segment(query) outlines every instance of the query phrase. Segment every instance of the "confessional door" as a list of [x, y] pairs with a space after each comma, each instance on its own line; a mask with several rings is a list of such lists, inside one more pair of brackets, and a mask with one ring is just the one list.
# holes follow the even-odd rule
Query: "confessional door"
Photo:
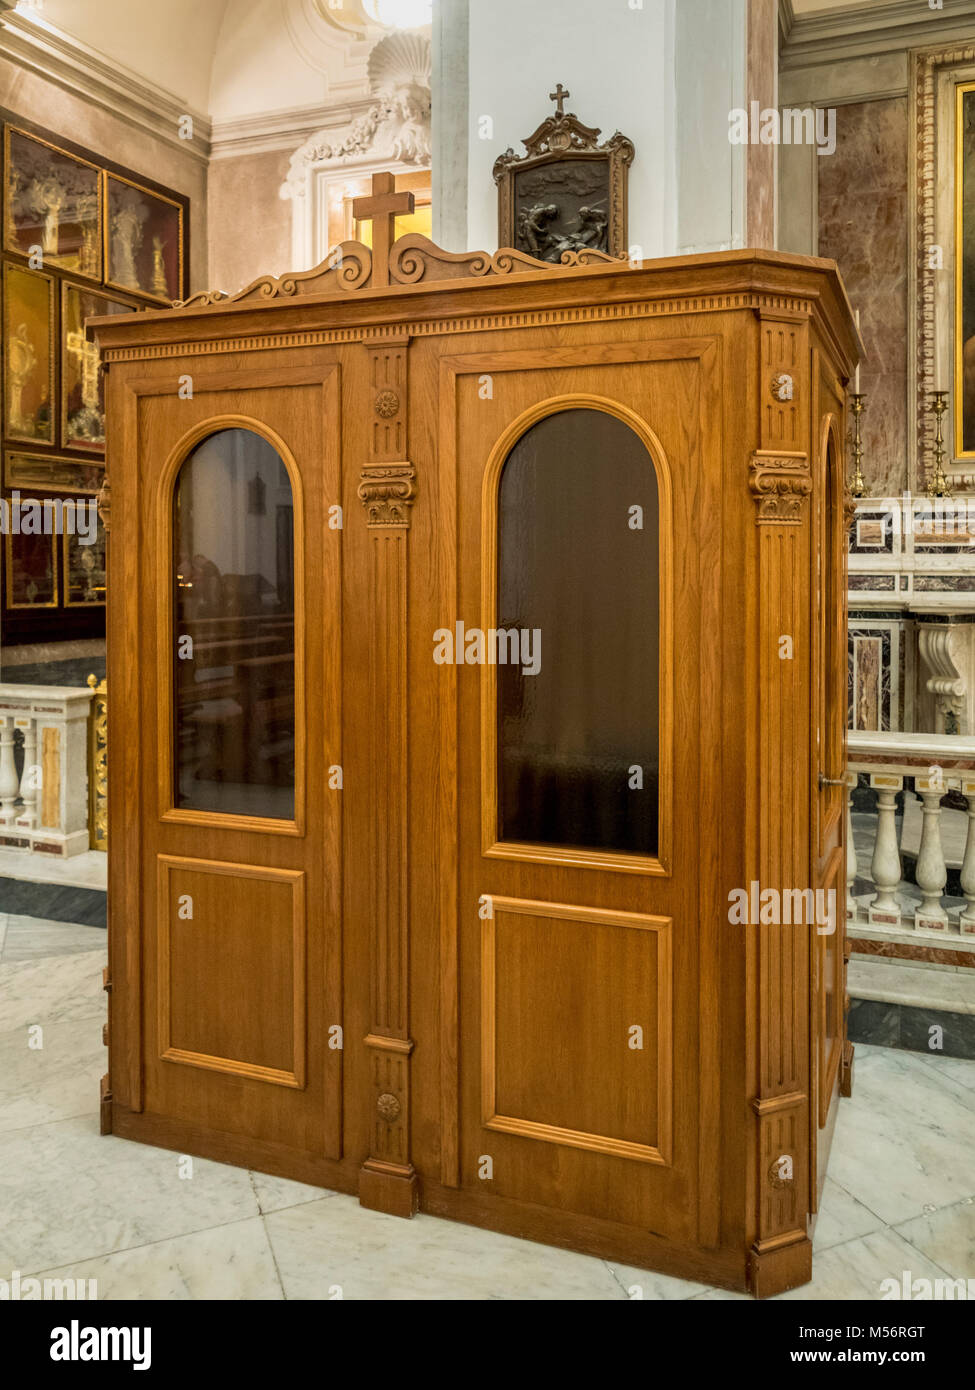
[[142, 467], [138, 491], [141, 571], [138, 642], [141, 679], [142, 923], [142, 1110], [174, 1122], [189, 1136], [194, 1126], [265, 1145], [327, 1158], [340, 1155], [340, 1053], [329, 1052], [328, 1027], [340, 1019], [339, 795], [329, 789], [329, 768], [339, 764], [338, 626], [339, 622], [338, 539], [328, 526], [327, 505], [339, 496], [338, 404], [328, 370], [277, 369], [195, 376], [192, 399], [178, 399], [169, 380], [138, 391]]
[[698, 1163], [712, 1077], [701, 1051], [699, 991], [718, 954], [704, 943], [723, 909], [704, 900], [702, 828], [716, 813], [708, 798], [718, 720], [701, 705], [710, 660], [702, 615], [713, 613], [707, 559], [710, 527], [720, 525], [720, 461], [714, 412], [704, 412], [716, 355], [710, 339], [688, 339], [456, 357], [448, 363], [456, 437], [443, 442], [441, 468], [456, 479], [458, 624], [456, 629], [458, 834], [459, 1138], [456, 1153], [446, 1152], [445, 1177], [462, 1188], [564, 1213], [641, 1227], [672, 1241], [713, 1240], [711, 1195], [699, 1192]]
[[[818, 924], [813, 945], [813, 1011], [817, 1044], [814, 1062], [818, 1078], [814, 1132], [831, 1124], [845, 1042], [846, 946], [846, 828], [845, 741], [847, 721], [846, 641], [847, 637], [844, 501], [844, 471], [839, 451], [838, 421], [842, 420], [842, 404], [829, 376], [824, 371], [819, 385], [823, 410], [817, 440], [821, 486], [814, 488], [812, 514], [814, 673], [812, 688], [811, 864], [813, 888], [825, 895], [821, 901], [829, 920]], [[821, 1186], [829, 1144], [820, 1145], [818, 1175]]]

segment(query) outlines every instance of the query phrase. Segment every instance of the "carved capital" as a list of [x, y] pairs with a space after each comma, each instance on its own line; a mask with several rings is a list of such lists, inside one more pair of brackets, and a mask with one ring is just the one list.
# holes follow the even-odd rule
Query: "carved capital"
[[371, 464], [363, 467], [356, 495], [367, 509], [369, 527], [410, 527], [410, 511], [416, 496], [415, 478], [416, 474], [415, 468], [408, 462], [389, 464]]
[[110, 531], [110, 483], [107, 473], [103, 476], [103, 480], [96, 499], [98, 513], [106, 532]]
[[780, 524], [801, 525], [803, 518], [803, 502], [812, 492], [812, 483], [807, 455], [772, 451], [757, 451], [751, 456], [749, 485], [758, 505], [758, 524]]
[[843, 512], [845, 529], [849, 532], [852, 528], [855, 522], [857, 509], [856, 500], [848, 483], [844, 486], [844, 493]]

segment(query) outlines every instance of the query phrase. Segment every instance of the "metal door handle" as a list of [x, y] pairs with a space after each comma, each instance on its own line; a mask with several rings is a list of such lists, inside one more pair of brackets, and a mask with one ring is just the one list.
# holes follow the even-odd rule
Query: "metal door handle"
[[847, 786], [847, 781], [845, 777], [837, 779], [829, 778], [821, 771], [818, 776], [818, 783], [820, 791], [827, 786]]

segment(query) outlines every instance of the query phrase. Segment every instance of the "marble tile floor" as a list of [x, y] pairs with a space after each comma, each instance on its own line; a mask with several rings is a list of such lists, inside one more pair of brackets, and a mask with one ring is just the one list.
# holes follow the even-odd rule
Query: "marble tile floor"
[[[0, 917], [0, 1273], [97, 1280], [100, 1299], [257, 1300], [350, 1298], [368, 1300], [619, 1300], [641, 1295], [653, 1300], [736, 1299], [739, 1295], [421, 1215], [410, 1222], [363, 1209], [353, 1198], [207, 1161], [194, 1159], [191, 1177], [181, 1177], [178, 1154], [98, 1135], [97, 1093], [106, 1058], [100, 1036], [106, 1009], [100, 983], [106, 935], [94, 928]], [[841, 1105], [820, 1218], [816, 1228], [813, 1282], [782, 1297], [789, 1300], [877, 1300], [883, 1278], [975, 1278], [975, 1062], [861, 1045], [857, 1050], [854, 1097]]]

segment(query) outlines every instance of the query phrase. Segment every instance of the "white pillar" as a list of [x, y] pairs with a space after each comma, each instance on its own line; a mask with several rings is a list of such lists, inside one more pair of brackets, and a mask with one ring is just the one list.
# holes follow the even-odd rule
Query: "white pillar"
[[915, 927], [930, 930], [946, 930], [949, 919], [941, 901], [947, 880], [947, 870], [941, 843], [941, 799], [945, 792], [944, 780], [940, 775], [933, 778], [915, 778], [915, 785], [923, 803], [921, 837], [916, 870], [916, 881], [922, 892], [922, 903], [915, 913]]
[[903, 786], [903, 777], [894, 775], [870, 773], [870, 784], [878, 793], [878, 818], [876, 838], [871, 864], [871, 872], [878, 891], [868, 908], [868, 921], [882, 925], [899, 925], [901, 921], [901, 907], [895, 892], [902, 879], [901, 861], [897, 839], [895, 814], [896, 794]]

